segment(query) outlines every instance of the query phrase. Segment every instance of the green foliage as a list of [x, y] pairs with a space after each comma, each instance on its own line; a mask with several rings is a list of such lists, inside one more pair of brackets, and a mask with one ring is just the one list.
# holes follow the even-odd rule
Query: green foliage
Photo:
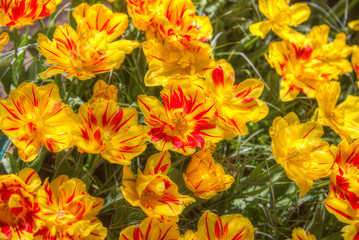
[[[303, 227], [321, 240], [332, 240], [341, 239], [340, 229], [345, 225], [337, 221], [335, 217], [327, 212], [322, 202], [329, 190], [329, 178], [316, 181], [308, 194], [302, 198], [298, 199], [299, 191], [294, 182], [287, 177], [282, 167], [276, 163], [271, 152], [271, 142], [268, 131], [275, 117], [284, 115], [292, 111], [296, 112], [303, 122], [309, 120], [316, 107], [316, 101], [302, 95], [292, 102], [283, 103], [279, 97], [280, 77], [269, 65], [264, 56], [268, 51], [268, 42], [279, 40], [272, 32], [263, 40], [250, 34], [248, 29], [250, 25], [263, 19], [254, 0], [198, 0], [195, 4], [199, 14], [205, 14], [210, 18], [214, 29], [213, 38], [210, 42], [216, 60], [226, 57], [236, 70], [236, 81], [240, 82], [247, 78], [261, 78], [267, 85], [261, 98], [269, 105], [269, 113], [266, 118], [257, 123], [248, 124], [248, 135], [240, 136], [231, 141], [223, 141], [217, 145], [215, 159], [222, 164], [227, 172], [233, 175], [236, 181], [231, 188], [207, 201], [200, 199], [185, 209], [178, 224], [181, 232], [197, 229], [197, 222], [203, 210], [211, 210], [220, 215], [239, 213], [250, 219], [256, 230], [256, 239], [283, 239], [290, 238], [293, 227]], [[49, 176], [51, 180], [63, 174], [82, 179], [87, 185], [91, 194], [106, 199], [98, 218], [109, 228], [108, 239], [118, 239], [120, 230], [130, 225], [139, 223], [146, 217], [140, 208], [133, 207], [124, 199], [120, 190], [122, 175], [122, 166], [110, 164], [99, 155], [79, 153], [75, 147], [62, 152], [53, 154], [43, 148], [38, 156], [33, 162], [25, 163], [19, 159], [15, 150], [8, 150], [9, 140], [0, 132], [0, 146], [1, 174], [17, 173], [23, 168], [29, 166], [38, 171], [43, 181]], [[59, 75], [44, 82], [53, 82], [59, 87], [61, 98], [76, 110], [91, 97], [94, 84], [99, 78], [115, 85], [119, 93], [119, 101], [122, 107], [137, 107], [137, 96], [143, 94], [159, 97], [160, 87], [145, 87], [143, 80], [147, 70], [146, 59], [140, 46], [126, 59], [119, 70], [97, 75], [95, 79], [83, 81], [76, 79], [68, 80]], [[0, 81], [6, 93], [21, 83], [29, 81], [43, 83], [37, 75], [45, 69], [44, 60], [38, 52], [37, 37], [38, 33], [45, 34], [51, 39], [57, 24], [68, 23], [75, 28], [76, 24], [71, 14], [73, 8], [84, 1], [75, 0], [58, 9], [58, 13], [31, 34], [29, 29], [24, 32], [10, 32], [11, 39], [20, 44], [14, 49], [0, 53]], [[312, 12], [310, 19], [297, 29], [307, 33], [312, 25], [327, 24], [331, 27], [331, 37], [340, 32], [348, 34], [347, 42], [351, 45], [359, 43], [359, 33], [355, 33], [347, 27], [347, 22], [355, 19], [359, 10], [359, 0], [341, 0], [335, 1], [322, 0], [308, 2]], [[168, 176], [178, 185], [180, 194], [191, 194], [185, 186], [182, 176], [190, 157], [172, 153], [172, 167]], [[345, 74], [340, 79], [344, 97], [357, 91], [354, 74]], [[137, 168], [143, 169], [149, 156], [156, 152], [150, 143], [145, 153], [133, 160], [132, 168], [135, 173]], [[124, 38], [144, 42], [144, 34], [136, 30], [131, 23]], [[324, 140], [336, 145], [341, 139], [327, 128]], [[126, 1], [114, 1], [113, 10], [126, 12]], [[65, 23], [57, 20], [64, 14], [68, 15]], [[141, 114], [138, 109], [139, 118], [143, 123]], [[92, 4], [98, 1], [88, 0]]]

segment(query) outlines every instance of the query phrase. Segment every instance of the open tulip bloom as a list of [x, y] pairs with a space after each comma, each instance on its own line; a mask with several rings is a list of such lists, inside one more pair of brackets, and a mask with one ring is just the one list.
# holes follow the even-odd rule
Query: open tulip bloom
[[70, 133], [77, 119], [76, 115], [70, 107], [61, 102], [58, 86], [53, 83], [38, 87], [33, 83], [22, 83], [19, 87], [11, 91], [7, 100], [0, 98], [0, 130], [6, 134], [12, 142], [18, 149], [19, 157], [24, 161], [33, 161], [37, 156], [42, 145], [51, 152], [58, 152], [73, 146]]
[[166, 220], [177, 222], [178, 220], [178, 216], [184, 209], [186, 205], [195, 201], [194, 199], [188, 196], [179, 194], [177, 185], [167, 176], [171, 163], [170, 154], [169, 152], [161, 152], [151, 156], [147, 161], [144, 173], [139, 169], [136, 178], [128, 166], [125, 166], [123, 172], [123, 186], [120, 188], [124, 197], [131, 205], [140, 207], [145, 212], [147, 216], [151, 216]]
[[113, 41], [125, 32], [128, 24], [128, 20], [126, 14], [114, 13], [102, 4], [97, 4], [90, 7], [85, 3], [80, 5], [74, 10], [73, 15], [78, 24], [76, 32], [71, 26], [66, 24], [56, 28], [52, 43], [44, 34], [39, 34], [38, 42], [40, 53], [47, 58], [46, 62], [53, 65], [48, 69], [39, 75], [44, 79], [56, 74], [67, 73], [66, 78], [77, 77], [81, 80], [85, 80], [95, 77], [95, 74], [107, 72], [111, 70], [119, 68], [124, 60], [126, 54], [132, 53], [133, 49], [141, 45], [135, 41], [121, 40]]

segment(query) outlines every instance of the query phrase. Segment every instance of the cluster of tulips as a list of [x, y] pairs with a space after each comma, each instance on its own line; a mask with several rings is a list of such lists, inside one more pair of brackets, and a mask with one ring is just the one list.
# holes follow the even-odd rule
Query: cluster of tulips
[[[7, 99], [0, 99], [0, 129], [15, 145], [20, 159], [28, 163], [36, 159], [42, 146], [50, 152], [56, 153], [74, 147], [82, 154], [97, 154], [112, 163], [124, 165], [121, 190], [124, 197], [132, 206], [139, 207], [148, 217], [138, 226], [133, 225], [122, 230], [118, 239], [180, 239], [184, 240], [211, 239], [254, 240], [254, 228], [249, 219], [239, 214], [218, 216], [206, 210], [199, 220], [197, 232], [189, 230], [181, 235], [177, 223], [184, 208], [197, 200], [193, 197], [180, 194], [177, 186], [167, 174], [171, 166], [171, 152], [192, 157], [183, 175], [185, 185], [197, 198], [208, 199], [228, 189], [235, 181], [212, 156], [218, 142], [247, 134], [247, 122], [258, 122], [268, 114], [269, 109], [266, 103], [259, 99], [264, 89], [264, 83], [258, 79], [247, 79], [236, 85], [234, 68], [224, 59], [215, 61], [209, 41], [212, 37], [213, 28], [207, 16], [197, 16], [192, 0], [126, 0], [129, 14], [135, 27], [146, 34], [146, 42], [117, 39], [126, 32], [129, 21], [125, 13], [115, 13], [102, 4], [89, 5], [83, 2], [73, 10], [72, 15], [78, 25], [75, 31], [68, 23], [56, 28], [52, 41], [42, 33], [38, 35], [38, 49], [50, 67], [39, 75], [43, 80], [62, 73], [65, 78], [92, 79], [95, 75], [118, 69], [128, 54], [141, 45], [148, 64], [148, 70], [144, 78], [145, 86], [162, 86], [161, 101], [153, 96], [139, 95], [137, 104], [144, 117], [144, 125], [139, 124], [137, 108], [121, 108], [117, 100], [118, 94], [116, 87], [102, 80], [96, 81], [92, 97], [75, 112], [61, 100], [58, 87], [54, 82], [39, 87], [33, 83], [22, 83], [10, 92]], [[329, 176], [331, 180], [330, 191], [324, 203], [327, 209], [341, 221], [350, 225], [343, 228], [344, 239], [358, 239], [359, 233], [358, 155], [359, 117], [355, 110], [359, 105], [359, 97], [349, 96], [340, 104], [336, 105], [341, 90], [338, 77], [354, 69], [359, 76], [359, 46], [347, 46], [345, 33], [338, 33], [333, 42], [328, 42], [329, 26], [316, 26], [306, 35], [289, 28], [305, 21], [310, 16], [310, 8], [304, 3], [289, 4], [287, 0], [259, 0], [259, 10], [269, 19], [249, 26], [251, 33], [262, 38], [271, 30], [284, 40], [270, 43], [267, 61], [282, 77], [280, 95], [281, 101], [290, 101], [296, 98], [300, 91], [311, 98], [316, 98], [318, 106], [310, 122], [301, 123], [295, 112], [275, 119], [270, 130], [274, 158], [285, 170], [288, 178], [294, 180], [300, 190], [300, 198], [309, 192], [314, 180]], [[103, 199], [88, 195], [84, 181], [62, 175], [50, 182], [46, 179], [43, 184], [36, 172], [28, 167], [18, 173], [0, 176], [0, 224], [0, 239], [106, 239], [107, 230], [96, 216], [102, 208]], [[25, 0], [17, 1], [5, 0], [0, 2], [0, 25], [17, 29], [52, 14], [60, 2], [53, 0], [41, 1]], [[131, 160], [144, 152], [148, 144], [152, 144], [159, 152], [147, 158], [145, 169], [134, 174], [130, 168]], [[321, 139], [323, 132], [323, 126], [330, 126], [344, 141], [336, 147]], [[292, 236], [294, 240], [315, 240], [314, 236], [299, 228], [294, 228]], [[4, 33], [0, 35], [0, 51], [9, 40], [9, 35]], [[355, 30], [359, 28], [359, 22], [353, 21], [349, 26]], [[352, 53], [352, 64], [346, 59]]]
[[[357, 174], [359, 166], [358, 158], [359, 130], [359, 114], [357, 110], [359, 106], [359, 97], [348, 95], [344, 101], [337, 105], [341, 90], [340, 84], [337, 80], [339, 76], [352, 71], [352, 65], [359, 79], [358, 46], [347, 46], [346, 41], [346, 35], [342, 33], [337, 34], [334, 41], [328, 43], [329, 26], [325, 25], [314, 26], [306, 36], [289, 27], [303, 23], [310, 15], [310, 8], [304, 3], [296, 3], [291, 6], [284, 0], [280, 1], [259, 1], [259, 9], [269, 20], [250, 25], [251, 34], [264, 38], [271, 28], [283, 41], [269, 43], [269, 52], [266, 58], [270, 65], [282, 77], [280, 95], [281, 101], [291, 101], [296, 98], [300, 91], [310, 98], [315, 98], [318, 105], [310, 121], [301, 124], [297, 115], [292, 112], [284, 117], [277, 117], [273, 122], [269, 130], [272, 141], [272, 151], [275, 159], [285, 170], [288, 178], [293, 179], [300, 190], [300, 198], [309, 192], [313, 184], [313, 180], [329, 176], [331, 181], [328, 197], [324, 201], [325, 206], [328, 211], [336, 216], [339, 221], [349, 224], [342, 229], [344, 240], [359, 239], [359, 214], [358, 179]], [[332, 145], [320, 138], [324, 135], [323, 126], [328, 126], [341, 137], [342, 141], [338, 146]], [[353, 30], [359, 31], [359, 19], [348, 24]], [[352, 53], [352, 64], [346, 59]], [[307, 237], [297, 239], [311, 239]]]

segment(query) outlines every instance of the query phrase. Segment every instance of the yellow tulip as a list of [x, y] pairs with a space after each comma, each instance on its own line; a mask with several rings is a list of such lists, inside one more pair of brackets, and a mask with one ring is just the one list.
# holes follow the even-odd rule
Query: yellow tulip
[[[335, 158], [335, 163], [332, 168], [334, 170], [330, 176], [331, 182], [329, 195], [324, 201], [327, 210], [336, 216], [339, 221], [352, 225], [357, 223], [359, 220], [359, 193], [358, 195], [359, 184], [357, 180], [359, 177], [358, 161], [359, 151], [359, 138], [350, 144], [345, 140], [340, 143], [337, 148], [331, 149], [331, 152]], [[352, 229], [349, 226], [347, 230]]]
[[145, 169], [143, 173], [138, 169], [137, 178], [136, 178], [129, 167], [125, 166], [123, 170], [123, 174], [121, 191], [124, 197], [131, 205], [140, 207], [145, 212], [147, 216], [159, 218], [165, 220], [169, 220], [174, 222], [178, 222], [178, 216], [188, 204], [195, 201], [194, 199], [188, 196], [179, 194], [177, 185], [166, 175], [171, 165], [170, 152], [161, 152], [151, 156], [147, 161]]
[[98, 80], [95, 85], [94, 88], [92, 98], [87, 102], [90, 104], [91, 104], [97, 101], [97, 99], [112, 100], [116, 102], [118, 97], [118, 92], [115, 86], [113, 85], [109, 85], [105, 82], [102, 80]]
[[96, 216], [102, 208], [103, 203], [103, 199], [91, 196], [87, 193], [85, 184], [79, 179], [75, 178], [69, 179], [66, 175], [61, 175], [50, 183], [46, 180], [42, 188], [38, 189], [38, 203], [41, 210], [40, 213], [40, 218], [42, 221], [40, 228], [35, 234], [34, 240], [78, 239], [84, 239], [99, 240], [104, 239], [107, 235], [107, 230]]
[[348, 23], [349, 28], [350, 28], [355, 31], [359, 31], [359, 19], [357, 20], [355, 20]]
[[342, 228], [343, 236], [344, 240], [351, 240], [357, 238], [359, 235], [359, 193], [358, 195], [359, 184], [357, 180], [359, 177], [358, 161], [359, 147], [358, 149], [359, 139], [350, 144], [344, 140], [338, 146], [338, 148], [332, 151], [336, 159], [331, 176], [330, 175], [331, 181], [330, 190], [327, 197], [324, 201], [326, 209], [340, 221], [347, 224], [349, 224]]
[[154, 21], [155, 15], [160, 13], [162, 8], [162, 0], [126, 0], [128, 13], [131, 17], [132, 22], [137, 29], [140, 30], [148, 32], [154, 32], [155, 30]]
[[343, 102], [336, 106], [337, 101], [341, 92], [340, 83], [333, 81], [329, 83], [321, 86], [316, 86], [317, 90], [316, 97], [318, 103], [318, 107], [313, 114], [312, 119], [316, 119], [321, 124], [325, 126], [329, 126], [333, 130], [343, 139], [350, 141], [359, 137], [359, 130], [358, 126], [359, 122], [359, 115], [356, 110], [359, 105], [359, 97], [349, 95]]
[[70, 133], [77, 119], [71, 108], [61, 102], [58, 86], [52, 83], [39, 87], [32, 83], [23, 83], [14, 90], [11, 90], [7, 100], [0, 99], [0, 130], [4, 132], [18, 149], [19, 157], [24, 161], [33, 161], [37, 156], [42, 145], [51, 152], [59, 152], [72, 146], [71, 136]]
[[142, 47], [149, 67], [144, 80], [146, 86], [163, 86], [170, 85], [174, 79], [177, 79], [184, 76], [190, 76], [193, 78], [200, 77], [204, 77], [206, 70], [207, 70], [215, 66], [214, 57], [210, 45], [199, 41], [194, 41], [184, 44], [175, 41], [171, 42], [154, 39], [151, 39], [143, 43]]
[[197, 239], [196, 235], [193, 231], [189, 230], [185, 232], [185, 234], [180, 236], [179, 240], [197, 240]]
[[196, 147], [204, 148], [209, 147], [211, 143], [219, 142], [222, 138], [222, 132], [215, 123], [215, 110], [213, 101], [205, 95], [204, 91], [199, 88], [193, 87], [186, 88], [175, 84], [163, 89], [161, 95], [163, 101], [163, 105], [157, 98], [143, 95], [138, 97], [138, 103], [141, 111], [144, 115], [145, 119], [144, 121], [147, 125], [150, 140], [159, 151], [164, 151], [171, 150], [186, 155], [191, 155], [196, 151]]
[[262, 100], [258, 99], [262, 93], [264, 88], [263, 82], [258, 79], [248, 79], [234, 86], [235, 78], [235, 73], [231, 65], [225, 60], [221, 60], [217, 62], [217, 67], [207, 72], [206, 77], [206, 82], [208, 86], [208, 94], [214, 101], [216, 108], [216, 115], [218, 118], [218, 124], [224, 131], [224, 139], [231, 139], [239, 135], [245, 135], [248, 130], [246, 124], [248, 121], [256, 122], [262, 119], [267, 115], [269, 110], [267, 105]]
[[148, 217], [142, 221], [139, 226], [131, 226], [121, 231], [120, 235], [119, 240], [157, 240], [161, 239], [162, 240], [175, 240], [179, 239], [180, 235], [177, 224], [172, 222], [161, 222], [156, 218]]
[[308, 19], [310, 15], [310, 9], [307, 4], [303, 3], [296, 3], [289, 7], [289, 0], [258, 0], [259, 4], [259, 9], [261, 13], [263, 13], [268, 20], [262, 21], [251, 25], [249, 29], [252, 34], [256, 36], [259, 36], [263, 39], [271, 29], [277, 34], [283, 34], [282, 32], [290, 31], [289, 26], [296, 26], [300, 24]]
[[[86, 3], [82, 3], [73, 10], [72, 14], [77, 24], [78, 24], [77, 31], [81, 32], [81, 34], [86, 34], [90, 32], [106, 32], [107, 37], [106, 38], [107, 42], [111, 42], [118, 38], [125, 33], [129, 22], [127, 14], [122, 13], [114, 12], [109, 9], [103, 4], [95, 4], [90, 6]], [[125, 47], [126, 42], [136, 42], [132, 41], [122, 40]]]
[[316, 86], [328, 83], [332, 80], [337, 80], [339, 75], [352, 71], [351, 63], [346, 58], [351, 54], [352, 48], [345, 43], [345, 34], [341, 33], [337, 34], [333, 42], [328, 43], [329, 26], [325, 25], [313, 27], [310, 33], [306, 36], [296, 32], [292, 35], [291, 39], [278, 42], [272, 42], [269, 46], [269, 53], [266, 57], [271, 66], [275, 69], [277, 73], [283, 77], [281, 84], [280, 96], [282, 101], [292, 101], [301, 91], [309, 97], [314, 98], [316, 91]]
[[208, 211], [205, 211], [201, 217], [198, 223], [198, 230], [194, 235], [193, 239], [204, 240], [219, 240], [228, 239], [239, 240], [243, 239], [248, 240], [254, 240], [254, 228], [249, 219], [244, 217], [240, 214], [226, 215], [219, 217], [215, 214]]
[[213, 29], [209, 19], [205, 16], [195, 16], [196, 12], [194, 5], [191, 0], [163, 0], [162, 11], [154, 16], [154, 22], [158, 33], [161, 38], [169, 42], [176, 41], [180, 41], [186, 44], [187, 42], [196, 41], [209, 41], [212, 37], [212, 33]]
[[139, 155], [146, 149], [145, 140], [145, 130], [143, 126], [138, 124], [138, 115], [135, 108], [119, 108], [118, 104], [112, 100], [107, 100], [99, 98], [91, 104], [86, 103], [81, 106], [78, 111], [80, 119], [72, 133], [75, 145], [78, 147], [78, 151], [96, 154], [101, 153], [102, 156], [110, 162], [118, 164], [127, 165], [131, 164], [131, 159]]
[[53, 43], [44, 34], [39, 34], [38, 41], [40, 53], [47, 58], [46, 62], [55, 65], [40, 74], [40, 78], [47, 78], [53, 75], [63, 73], [67, 73], [66, 78], [77, 76], [81, 80], [93, 78], [96, 74], [110, 71], [110, 70], [119, 68], [124, 60], [126, 54], [130, 54], [133, 49], [141, 45], [137, 41], [121, 40], [113, 41], [125, 32], [128, 23], [128, 19], [126, 15], [121, 13], [114, 13], [102, 4], [96, 4], [90, 7], [85, 2], [74, 9], [73, 15], [78, 24], [76, 31], [66, 24], [56, 28]]
[[354, 71], [355, 71], [357, 78], [358, 82], [359, 80], [359, 47], [356, 45], [354, 45], [352, 49], [353, 50], [352, 55], [352, 59], [351, 59]]
[[343, 232], [342, 236], [344, 240], [356, 240], [359, 236], [359, 222], [356, 222], [356, 223], [343, 227], [341, 231]]
[[274, 157], [277, 163], [281, 165], [284, 169], [288, 178], [293, 179], [300, 190], [300, 197], [304, 196], [310, 189], [314, 180], [328, 176], [331, 172], [330, 168], [333, 164], [334, 160], [334, 156], [329, 152], [329, 144], [320, 138], [324, 133], [321, 125], [317, 122], [311, 121], [301, 124], [296, 114], [292, 112], [285, 116], [284, 118], [280, 117], [275, 118], [269, 130], [270, 136], [272, 140], [271, 146]]
[[41, 185], [41, 181], [37, 173], [32, 168], [26, 168], [21, 170], [18, 175], [11, 174], [7, 175], [0, 175], [0, 214], [1, 218], [0, 223], [0, 239], [10, 240], [33, 239], [34, 233], [38, 228], [39, 211], [40, 211], [36, 201], [36, 191]]
[[300, 228], [294, 228], [292, 234], [292, 238], [290, 239], [286, 239], [289, 240], [316, 240], [316, 237], [313, 235], [309, 234], [309, 232], [306, 232], [304, 229]]
[[191, 162], [187, 165], [186, 171], [183, 175], [187, 188], [191, 190], [194, 194], [194, 196], [205, 199], [209, 199], [215, 195], [219, 192], [224, 191], [230, 187], [234, 181], [234, 179], [231, 175], [225, 174], [222, 165], [214, 162], [211, 151], [208, 149], [204, 149], [192, 155]]
[[7, 44], [8, 43], [10, 38], [9, 37], [8, 33], [7, 32], [3, 32], [5, 33], [0, 34], [0, 51], [4, 50], [3, 49], [3, 46]]
[[9, 26], [11, 31], [14, 27], [18, 29], [28, 25], [33, 25], [33, 21], [39, 20], [50, 15], [55, 11], [56, 7], [61, 1], [57, 0], [4, 0], [0, 2], [0, 25], [5, 26]]

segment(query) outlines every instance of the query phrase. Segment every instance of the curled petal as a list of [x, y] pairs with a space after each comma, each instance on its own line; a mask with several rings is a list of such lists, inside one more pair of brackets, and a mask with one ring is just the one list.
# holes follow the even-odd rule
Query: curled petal
[[272, 27], [269, 21], [262, 21], [251, 25], [250, 25], [249, 29], [252, 34], [252, 35], [261, 37], [263, 40], [265, 37], [271, 29]]
[[206, 211], [201, 217], [198, 223], [198, 232], [195, 234], [201, 239], [212, 239], [212, 235], [216, 239], [243, 239], [254, 240], [254, 228], [251, 223], [249, 219], [246, 218], [239, 214], [231, 215], [224, 215], [219, 217], [213, 213]]
[[301, 228], [294, 228], [292, 234], [292, 239], [286, 239], [289, 240], [316, 240], [315, 236], [310, 234], [303, 229]]
[[4, 50], [3, 49], [3, 46], [7, 44], [8, 43], [10, 38], [9, 37], [8, 33], [4, 32], [5, 33], [0, 34], [0, 51]]
[[305, 3], [296, 3], [291, 6], [291, 11], [292, 11], [290, 16], [291, 18], [291, 22], [292, 26], [296, 27], [298, 25], [306, 21], [309, 17], [311, 12], [309, 6]]
[[163, 174], [167, 175], [169, 169], [171, 165], [171, 156], [169, 152], [168, 151], [164, 151], [153, 155], [147, 160], [145, 169], [144, 174], [148, 175], [155, 174]]
[[142, 221], [139, 227], [135, 226], [131, 226], [121, 231], [120, 236], [120, 240], [126, 240], [153, 239], [160, 239], [167, 240], [178, 239], [180, 236], [177, 224], [172, 222], [161, 222], [157, 219], [152, 217], [148, 217]]
[[355, 31], [359, 31], [359, 20], [355, 20], [348, 23], [349, 28], [353, 29]]

